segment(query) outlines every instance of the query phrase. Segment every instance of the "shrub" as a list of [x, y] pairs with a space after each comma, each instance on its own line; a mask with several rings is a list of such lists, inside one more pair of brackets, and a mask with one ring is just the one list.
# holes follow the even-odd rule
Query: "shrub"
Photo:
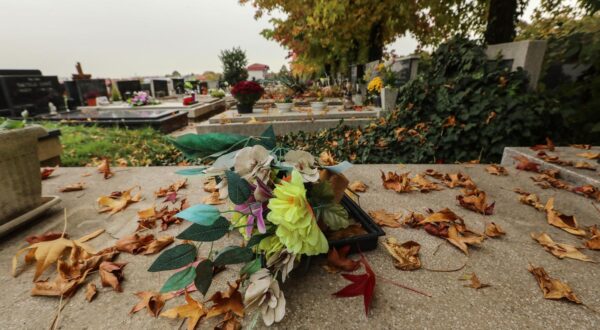
[[392, 112], [362, 128], [349, 128], [342, 123], [335, 128], [315, 133], [293, 133], [282, 137], [280, 142], [291, 147], [304, 149], [317, 154], [327, 149], [338, 159], [346, 159], [359, 163], [417, 163], [466, 161], [476, 159], [487, 162], [498, 162], [505, 146], [521, 146], [541, 142], [546, 136], [559, 137], [563, 130], [562, 122], [556, 104], [538, 93], [527, 90], [527, 75], [521, 70], [511, 72], [498, 60], [488, 60], [482, 47], [475, 42], [459, 38], [455, 38], [439, 47], [432, 55], [431, 61], [416, 79], [403, 86], [399, 93], [399, 110]]

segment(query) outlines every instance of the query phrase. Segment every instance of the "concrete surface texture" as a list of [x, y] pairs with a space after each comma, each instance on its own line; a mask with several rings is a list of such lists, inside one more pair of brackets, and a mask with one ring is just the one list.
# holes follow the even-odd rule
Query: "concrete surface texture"
[[[235, 133], [243, 135], [255, 136], [260, 134], [266, 130], [269, 126], [273, 126], [276, 135], [284, 135], [293, 132], [316, 132], [324, 129], [333, 128], [339, 125], [341, 119], [319, 119], [317, 115], [312, 118], [305, 117], [305, 120], [291, 120], [268, 122], [262, 122], [255, 118], [250, 117], [247, 122], [237, 123], [212, 124], [205, 122], [196, 125], [196, 134], [217, 133]], [[344, 120], [344, 124], [351, 127], [355, 127], [367, 125], [372, 122], [372, 118], [353, 118]]]
[[554, 151], [543, 150], [549, 156], [556, 156], [561, 160], [575, 163], [580, 162], [585, 162], [595, 167], [595, 170], [577, 168], [573, 166], [568, 166], [547, 162], [537, 156], [538, 151], [535, 151], [528, 147], [506, 147], [503, 153], [501, 164], [507, 166], [513, 166], [518, 162], [514, 157], [525, 157], [529, 160], [541, 164], [540, 169], [553, 169], [560, 170], [560, 178], [577, 186], [586, 185], [600, 186], [600, 172], [598, 172], [600, 165], [596, 160], [591, 160], [577, 155], [584, 153], [600, 153], [600, 147], [593, 147], [589, 150], [571, 147], [555, 147]]
[[235, 110], [228, 110], [219, 115], [214, 116], [209, 119], [209, 124], [238, 123], [245, 123], [253, 118], [259, 121], [304, 121], [309, 120], [338, 119], [368, 118], [373, 119], [379, 117], [380, 108], [366, 108], [361, 111], [346, 111], [340, 106], [329, 106], [327, 111], [309, 111], [311, 107], [296, 107], [291, 111], [282, 113], [275, 109], [266, 110], [258, 108], [253, 110], [254, 112], [250, 114], [240, 114]]
[[[459, 328], [482, 329], [596, 329], [600, 327], [600, 314], [591, 310], [600, 311], [600, 299], [598, 283], [600, 268], [597, 264], [568, 259], [560, 260], [547, 252], [529, 236], [531, 232], [547, 232], [558, 242], [582, 246], [581, 240], [548, 224], [543, 213], [520, 203], [513, 189], [520, 188], [538, 194], [544, 202], [550, 197], [556, 197], [555, 208], [566, 214], [575, 214], [581, 228], [598, 223], [599, 214], [589, 199], [566, 191], [540, 189], [529, 180], [530, 173], [508, 168], [509, 176], [493, 176], [485, 172], [485, 165], [362, 165], [353, 167], [345, 173], [350, 181], [361, 180], [369, 186], [367, 192], [360, 195], [360, 205], [367, 211], [382, 209], [392, 212], [425, 211], [428, 207], [435, 210], [448, 207], [464, 218], [468, 227], [482, 233], [485, 224], [492, 221], [501, 226], [507, 234], [501, 239], [486, 239], [480, 248], [471, 248], [468, 257], [441, 238], [428, 235], [423, 229], [399, 228], [384, 228], [388, 237], [394, 237], [400, 242], [412, 240], [422, 245], [420, 255], [425, 268], [437, 270], [455, 269], [466, 263], [465, 269], [455, 272], [435, 272], [426, 270], [402, 271], [395, 268], [391, 257], [382, 245], [376, 250], [365, 253], [376, 274], [431, 294], [430, 298], [378, 280], [370, 314], [365, 316], [362, 297], [350, 298], [337, 298], [331, 295], [348, 284], [339, 274], [330, 274], [321, 268], [325, 258], [315, 258], [307, 275], [288, 280], [283, 287], [287, 302], [285, 319], [273, 329], [450, 329]], [[59, 194], [68, 213], [68, 234], [75, 239], [99, 228], [106, 228], [107, 232], [88, 243], [96, 248], [110, 246], [120, 237], [131, 233], [136, 225], [136, 212], [157, 203], [152, 192], [179, 179], [176, 166], [150, 168], [114, 168], [115, 176], [105, 181], [93, 168], [59, 168], [43, 185], [45, 195]], [[67, 301], [60, 318], [60, 329], [176, 329], [182, 325], [179, 320], [151, 317], [145, 310], [129, 316], [128, 311], [139, 301], [133, 294], [138, 291], [159, 289], [171, 273], [150, 273], [146, 270], [156, 257], [121, 254], [116, 261], [128, 263], [124, 270], [123, 293], [117, 293], [108, 288], [101, 288], [97, 273], [88, 278], [99, 287], [98, 297], [89, 304], [85, 299], [84, 287]], [[0, 275], [0, 314], [2, 318], [2, 329], [40, 329], [49, 327], [59, 305], [59, 298], [31, 297], [33, 270], [30, 266], [14, 279], [10, 274], [11, 259], [28, 235], [62, 230], [63, 222], [62, 208], [56, 207], [53, 212], [20, 231], [3, 238], [0, 244], [0, 263], [5, 269]], [[418, 173], [430, 168], [447, 173], [462, 172], [468, 174], [496, 205], [494, 215], [483, 216], [458, 206], [455, 198], [461, 191], [447, 188], [429, 193], [412, 192], [400, 194], [382, 187], [379, 170]], [[566, 282], [589, 308], [571, 303], [544, 299], [537, 283], [527, 269], [529, 263], [544, 267], [551, 276]], [[99, 196], [136, 186], [141, 185], [143, 200], [112, 216], [97, 213], [95, 201]], [[180, 191], [192, 204], [199, 203], [206, 194], [202, 189], [202, 178], [189, 176], [189, 187]], [[217, 276], [208, 294], [224, 289], [227, 282], [235, 279], [239, 267], [231, 267]], [[491, 287], [478, 290], [466, 287], [459, 277], [472, 272]], [[58, 193], [58, 187], [80, 181], [85, 182], [87, 189], [78, 192]], [[235, 233], [215, 243], [215, 249], [241, 242], [241, 237]], [[155, 231], [159, 235], [176, 235], [189, 225], [185, 224], [171, 226], [166, 232]], [[185, 303], [182, 296], [167, 302], [164, 310]], [[600, 261], [600, 252], [584, 250], [594, 260]], [[200, 329], [213, 328], [214, 320], [201, 322]], [[205, 243], [200, 250], [207, 254], [210, 245]], [[193, 297], [202, 301], [201, 294], [193, 292]], [[251, 318], [251, 314], [243, 321], [246, 326]], [[52, 276], [49, 270], [43, 277]], [[264, 327], [260, 320], [257, 328]]]

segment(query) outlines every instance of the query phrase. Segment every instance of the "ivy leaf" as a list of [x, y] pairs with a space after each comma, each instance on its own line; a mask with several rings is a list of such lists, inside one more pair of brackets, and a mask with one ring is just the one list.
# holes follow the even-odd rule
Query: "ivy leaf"
[[225, 172], [228, 183], [228, 192], [230, 200], [235, 204], [238, 205], [245, 203], [251, 195], [250, 184], [238, 174], [232, 171], [227, 171]]
[[195, 267], [190, 266], [190, 267], [178, 272], [173, 275], [167, 280], [163, 286], [160, 291], [162, 293], [174, 291], [186, 288], [190, 284], [193, 282], [196, 275]]
[[197, 289], [199, 291], [205, 296], [212, 282], [213, 274], [213, 268], [214, 264], [210, 259], [206, 259], [199, 263], [196, 268], [194, 282]]
[[236, 264], [246, 262], [252, 260], [254, 254], [251, 249], [247, 248], [248, 247], [243, 248], [238, 246], [229, 246], [220, 251], [216, 257], [214, 263], [217, 266], [221, 266], [231, 264]]
[[201, 204], [199, 205], [195, 205], [184, 210], [180, 212], [175, 215], [177, 217], [200, 225], [207, 226], [211, 226], [220, 216], [220, 212], [215, 206], [209, 205]]
[[245, 275], [243, 274], [251, 275], [257, 271], [261, 269], [262, 264], [260, 258], [257, 258], [244, 265], [240, 271], [240, 275]]
[[227, 233], [229, 232], [230, 223], [227, 219], [221, 216], [210, 226], [204, 226], [196, 224], [193, 224], [177, 236], [178, 239], [187, 240], [197, 241], [202, 242], [210, 242], [215, 241], [223, 237]]
[[181, 244], [170, 249], [166, 250], [160, 255], [158, 257], [150, 267], [148, 270], [150, 272], [156, 272], [160, 271], [177, 269], [185, 266], [189, 264], [194, 261], [197, 255], [197, 251], [195, 246], [190, 244]]
[[321, 214], [322, 219], [327, 226], [334, 231], [346, 228], [350, 225], [350, 222], [347, 210], [340, 204], [331, 204], [328, 206], [323, 208]]

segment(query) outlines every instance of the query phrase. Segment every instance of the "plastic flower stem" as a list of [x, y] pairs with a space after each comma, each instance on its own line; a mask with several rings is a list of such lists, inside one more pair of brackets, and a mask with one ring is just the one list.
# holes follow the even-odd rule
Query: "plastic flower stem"
[[210, 259], [212, 254], [214, 242], [211, 242], [210, 249], [208, 255], [208, 259]]

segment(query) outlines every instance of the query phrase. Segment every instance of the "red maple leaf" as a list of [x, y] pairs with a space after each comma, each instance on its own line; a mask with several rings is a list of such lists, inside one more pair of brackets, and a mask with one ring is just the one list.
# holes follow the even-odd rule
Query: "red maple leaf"
[[352, 282], [352, 283], [348, 285], [339, 291], [333, 294], [338, 297], [354, 297], [362, 295], [364, 298], [365, 313], [368, 315], [369, 308], [371, 303], [376, 282], [375, 274], [362, 254], [361, 256], [360, 262], [364, 265], [366, 272], [365, 274], [356, 275], [352, 274], [342, 274], [343, 277]]
[[44, 180], [46, 179], [54, 172], [55, 168], [51, 167], [46, 167], [41, 169], [41, 179]]
[[173, 204], [177, 201], [178, 197], [177, 196], [177, 192], [172, 192], [168, 194], [167, 195], [164, 201], [162, 202], [172, 202]]

